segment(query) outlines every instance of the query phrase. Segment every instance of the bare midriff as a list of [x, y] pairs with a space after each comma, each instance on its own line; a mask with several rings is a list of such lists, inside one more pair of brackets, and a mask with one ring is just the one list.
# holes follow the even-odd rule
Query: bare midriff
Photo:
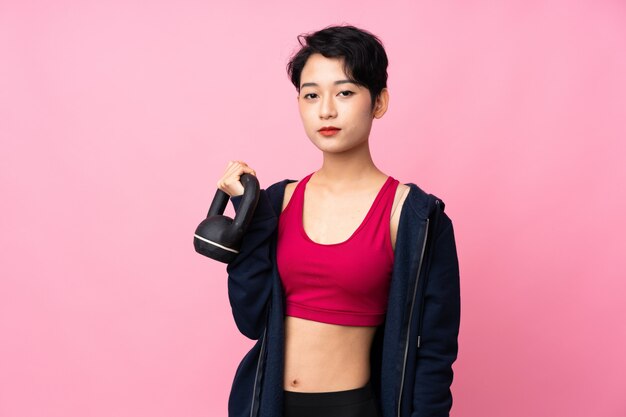
[[307, 392], [326, 392], [348, 390], [363, 387], [368, 381], [370, 377], [370, 350], [377, 327], [365, 326], [349, 326], [323, 323], [289, 316], [285, 316], [285, 352], [284, 389], [288, 391]]

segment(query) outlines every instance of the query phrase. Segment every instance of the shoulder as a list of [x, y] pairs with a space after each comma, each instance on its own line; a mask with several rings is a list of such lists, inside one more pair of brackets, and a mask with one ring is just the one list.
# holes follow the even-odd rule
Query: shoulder
[[396, 198], [399, 199], [399, 203], [403, 203], [407, 196], [409, 192], [410, 188], [407, 184], [399, 183], [396, 190]]
[[413, 183], [404, 184], [409, 187], [409, 191], [403, 204], [402, 209], [402, 214], [406, 219], [402, 224], [411, 229], [416, 223], [423, 222], [427, 220], [431, 221], [433, 228], [436, 229], [436, 234], [452, 226], [451, 218], [444, 212], [445, 208], [445, 203], [441, 198], [434, 194], [428, 192], [419, 186]]
[[405, 201], [408, 195], [410, 190], [409, 186], [405, 184], [399, 183], [396, 189], [391, 211], [392, 224], [397, 226], [401, 210], [400, 207], [403, 207]]
[[[422, 227], [426, 227], [427, 235], [439, 249], [436, 251], [439, 257], [443, 256], [450, 262], [455, 261], [456, 257], [455, 241], [453, 223], [451, 219], [445, 211], [445, 204], [442, 199], [436, 195], [427, 192], [417, 185], [412, 183], [407, 183], [410, 189], [402, 208], [398, 233], [398, 237], [403, 236], [414, 236], [414, 230], [418, 230]], [[405, 243], [413, 241], [405, 238], [400, 241]]]
[[287, 178], [276, 182], [268, 186], [265, 190], [274, 210], [277, 215], [282, 211], [283, 200], [288, 187], [290, 189], [290, 193], [292, 193], [295, 186], [297, 180]]
[[300, 181], [294, 181], [292, 182], [288, 182], [285, 186], [283, 197], [282, 201], [281, 212], [287, 207], [297, 185]]

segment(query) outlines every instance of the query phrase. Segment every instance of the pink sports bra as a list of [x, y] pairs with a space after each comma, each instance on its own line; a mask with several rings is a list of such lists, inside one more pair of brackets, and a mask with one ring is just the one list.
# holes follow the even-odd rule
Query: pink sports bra
[[394, 257], [390, 234], [390, 215], [398, 180], [389, 176], [379, 191], [373, 203], [361, 224], [347, 240], [333, 244], [322, 244], [312, 241], [305, 232], [302, 221], [305, 189], [312, 172], [298, 183], [288, 204], [279, 217], [277, 248], [277, 266], [285, 292], [286, 315], [327, 323], [357, 326], [377, 326], [383, 322], [386, 311]]

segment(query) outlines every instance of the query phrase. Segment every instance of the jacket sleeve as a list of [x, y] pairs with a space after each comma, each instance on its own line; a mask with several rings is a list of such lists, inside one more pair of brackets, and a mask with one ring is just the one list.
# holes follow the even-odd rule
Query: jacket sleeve
[[453, 378], [452, 364], [457, 359], [460, 318], [460, 290], [458, 261], [453, 228], [450, 218], [444, 213], [439, 212], [439, 225], [436, 229], [432, 247], [431, 257], [424, 297], [421, 337], [416, 370], [413, 398], [413, 408], [412, 417], [448, 417], [452, 405], [452, 394], [450, 388]]
[[[254, 340], [259, 339], [263, 332], [267, 307], [271, 292], [273, 267], [270, 251], [271, 239], [277, 225], [277, 217], [272, 207], [266, 190], [261, 189], [259, 199], [253, 217], [244, 235], [239, 253], [234, 260], [227, 265], [228, 281], [228, 296], [235, 322], [240, 332], [247, 337]], [[236, 211], [238, 211], [242, 196], [237, 196], [230, 198]]]

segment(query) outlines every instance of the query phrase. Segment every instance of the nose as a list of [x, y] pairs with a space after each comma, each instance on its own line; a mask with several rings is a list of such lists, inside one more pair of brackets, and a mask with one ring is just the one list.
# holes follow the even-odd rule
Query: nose
[[326, 119], [333, 118], [337, 116], [337, 111], [333, 99], [332, 95], [326, 95], [321, 101], [320, 108], [319, 110], [321, 119]]

